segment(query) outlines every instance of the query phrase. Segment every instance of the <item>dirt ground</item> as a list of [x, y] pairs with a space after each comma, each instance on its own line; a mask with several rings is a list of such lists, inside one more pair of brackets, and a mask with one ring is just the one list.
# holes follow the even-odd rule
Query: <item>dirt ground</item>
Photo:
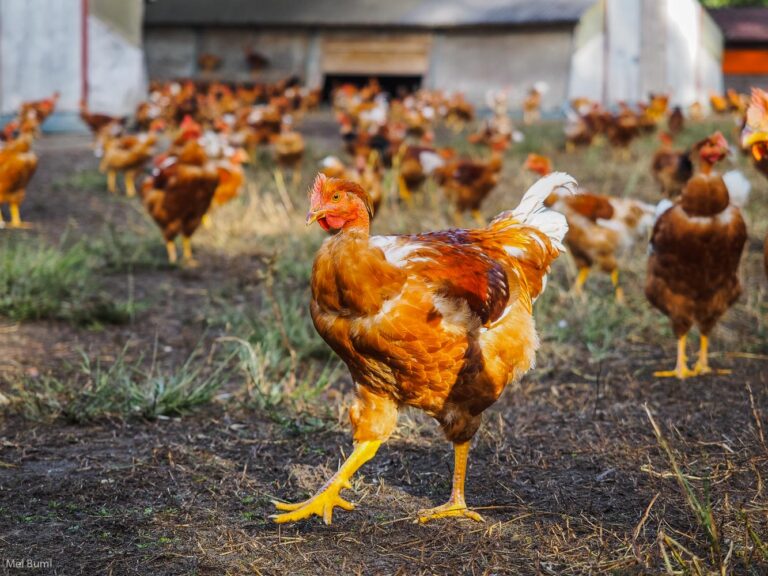
[[[223, 574], [680, 574], [679, 565], [723, 566], [727, 574], [768, 574], [768, 445], [768, 370], [765, 325], [745, 322], [755, 305], [765, 319], [765, 305], [750, 300], [725, 323], [724, 339], [730, 346], [716, 356], [716, 364], [734, 373], [679, 382], [654, 379], [652, 371], [672, 364], [674, 340], [649, 337], [641, 330], [626, 337], [611, 335], [611, 353], [598, 356], [592, 348], [546, 330], [536, 372], [508, 390], [487, 416], [471, 448], [467, 503], [485, 517], [485, 523], [438, 521], [423, 526], [413, 522], [419, 509], [443, 503], [450, 493], [452, 451], [428, 419], [412, 411], [402, 415], [397, 433], [355, 479], [350, 496], [356, 511], [336, 511], [332, 527], [315, 520], [278, 528], [267, 517], [274, 511], [269, 499], [295, 500], [309, 496], [333, 471], [351, 447], [344, 407], [348, 400], [346, 376], [303, 409], [261, 410], [220, 398], [188, 415], [153, 420], [114, 417], [76, 425], [61, 418], [39, 421], [10, 412], [0, 417], [0, 574], [218, 575]], [[184, 360], [194, 348], [230, 334], [226, 326], [208, 322], [225, 305], [262, 307], [262, 284], [270, 250], [248, 235], [237, 251], [220, 250], [216, 230], [200, 232], [197, 269], [175, 269], [162, 264], [164, 249], [138, 203], [83, 185], [83, 177], [97, 167], [86, 137], [49, 136], [39, 144], [40, 167], [22, 214], [37, 227], [20, 233], [52, 241], [101, 235], [110, 227], [133, 230], [153, 241], [151, 263], [105, 276], [105, 289], [117, 299], [130, 294], [145, 305], [130, 324], [82, 328], [62, 321], [0, 322], [0, 392], [21, 377], [75, 373], [82, 354], [109, 363], [124, 349], [131, 358], [154, 354], [170, 366]], [[634, 321], [643, 296], [637, 272], [628, 272], [629, 319]], [[316, 155], [322, 156], [332, 130], [322, 120], [309, 124]], [[686, 485], [711, 513], [717, 544], [685, 494]], [[51, 562], [36, 568], [17, 569], [7, 565], [8, 558]], [[553, 287], [552, 301], [573, 308], [565, 293]], [[653, 416], [671, 452], [656, 437], [647, 412]], [[665, 318], [649, 315], [654, 330], [667, 330]], [[749, 249], [752, 263], [759, 259], [759, 241], [753, 238]], [[554, 277], [564, 285], [568, 272], [564, 266]], [[753, 286], [766, 280], [753, 274]]]

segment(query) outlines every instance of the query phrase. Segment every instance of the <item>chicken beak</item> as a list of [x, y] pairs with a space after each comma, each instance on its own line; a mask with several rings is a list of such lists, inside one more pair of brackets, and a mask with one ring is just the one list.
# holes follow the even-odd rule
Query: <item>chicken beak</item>
[[315, 222], [319, 219], [324, 217], [328, 211], [324, 210], [316, 210], [314, 211], [310, 210], [307, 215], [306, 221], [306, 225], [309, 226]]

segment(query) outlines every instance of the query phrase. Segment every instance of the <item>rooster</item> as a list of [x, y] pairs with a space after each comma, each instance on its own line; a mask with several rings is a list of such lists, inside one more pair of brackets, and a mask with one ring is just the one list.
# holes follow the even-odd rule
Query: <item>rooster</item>
[[[622, 252], [628, 251], [638, 239], [643, 237], [652, 224], [655, 208], [648, 204], [635, 200], [594, 194], [580, 189], [577, 194], [565, 196], [556, 191], [546, 200], [547, 205], [564, 214], [567, 220], [569, 228], [565, 242], [579, 270], [573, 289], [580, 294], [594, 264], [610, 276], [615, 292], [615, 299], [622, 304], [624, 300], [624, 294], [619, 282], [619, 258]], [[547, 176], [551, 171], [551, 161], [546, 157], [530, 153], [524, 167], [542, 176]]]
[[339, 231], [327, 239], [316, 256], [313, 268], [311, 314], [317, 331], [346, 363], [356, 384], [356, 400], [349, 412], [356, 446], [347, 460], [318, 493], [305, 502], [294, 504], [274, 502], [282, 514], [273, 517], [277, 523], [292, 522], [318, 515], [330, 525], [335, 506], [351, 511], [353, 505], [339, 496], [356, 470], [369, 460], [394, 430], [399, 408], [409, 406], [420, 408], [437, 420], [456, 451], [452, 494], [447, 504], [418, 513], [420, 523], [444, 517], [463, 517], [482, 522], [480, 514], [467, 508], [464, 489], [470, 442], [480, 425], [483, 411], [494, 403], [507, 384], [517, 380], [532, 367], [538, 342], [531, 305], [543, 291], [550, 266], [560, 253], [567, 225], [563, 216], [545, 208], [543, 202], [555, 188], [573, 189], [575, 181], [566, 174], [554, 174], [532, 185], [516, 209], [501, 213], [485, 228], [451, 230], [412, 235], [369, 237], [370, 203], [367, 192], [355, 183], [318, 176], [312, 186], [307, 224], [318, 222], [325, 231]]
[[[10, 226], [14, 228], [24, 227], [20, 214], [19, 206], [25, 199], [27, 185], [35, 173], [38, 162], [37, 157], [31, 147], [32, 137], [31, 133], [22, 133], [16, 138], [4, 143], [0, 148], [0, 205], [8, 203], [11, 218]], [[0, 226], [4, 226], [1, 212], [0, 214]]]
[[[660, 215], [653, 229], [645, 292], [650, 303], [670, 318], [674, 332], [678, 340], [677, 362], [675, 370], [656, 372], [655, 376], [684, 378], [712, 372], [708, 360], [708, 338], [717, 321], [738, 298], [741, 292], [738, 268], [746, 237], [746, 227], [739, 208], [729, 203], [728, 189], [722, 177], [712, 169], [728, 152], [728, 144], [719, 132], [696, 146], [700, 159], [699, 170], [689, 181], [675, 204]], [[694, 323], [698, 326], [701, 336], [699, 357], [693, 369], [688, 368], [686, 354], [686, 337]]]
[[175, 238], [181, 233], [184, 261], [190, 265], [196, 265], [192, 255], [190, 238], [197, 229], [208, 210], [219, 182], [219, 175], [216, 168], [208, 159], [203, 148], [196, 139], [188, 139], [176, 156], [158, 157], [159, 163], [153, 171], [152, 176], [144, 181], [141, 190], [141, 196], [144, 205], [161, 230], [166, 243], [169, 262], [173, 264], [177, 261]]

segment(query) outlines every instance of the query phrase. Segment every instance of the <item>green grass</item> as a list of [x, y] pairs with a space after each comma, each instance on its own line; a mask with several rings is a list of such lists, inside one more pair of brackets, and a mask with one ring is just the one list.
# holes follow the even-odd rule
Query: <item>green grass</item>
[[106, 176], [95, 170], [85, 170], [76, 172], [66, 178], [62, 178], [54, 182], [54, 189], [61, 190], [69, 190], [73, 189], [90, 192], [101, 191], [106, 191]]
[[180, 367], [164, 368], [153, 361], [148, 369], [143, 367], [142, 357], [130, 362], [123, 352], [108, 366], [84, 356], [76, 376], [66, 381], [54, 376], [44, 376], [37, 378], [25, 378], [16, 382], [7, 396], [9, 408], [32, 420], [48, 420], [60, 417], [74, 423], [84, 423], [112, 417], [125, 418], [138, 417], [151, 420], [164, 416], [176, 416], [186, 414], [195, 408], [209, 403], [221, 388], [234, 374], [233, 355], [218, 357], [211, 366], [206, 364], [201, 351], [197, 348]]
[[113, 296], [103, 291], [99, 279], [100, 260], [86, 242], [79, 242], [67, 247], [65, 239], [57, 246], [49, 246], [39, 240], [4, 238], [0, 240], [0, 315], [18, 321], [47, 319], [64, 320], [83, 325], [116, 324], [129, 322], [136, 310], [136, 303], [131, 301], [116, 301]]

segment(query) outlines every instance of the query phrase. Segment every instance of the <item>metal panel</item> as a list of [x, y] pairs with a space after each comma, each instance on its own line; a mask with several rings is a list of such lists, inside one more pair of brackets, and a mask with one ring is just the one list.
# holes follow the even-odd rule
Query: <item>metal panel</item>
[[574, 23], [595, 0], [317, 0], [199, 0], [155, 0], [147, 4], [147, 25], [234, 25], [326, 27], [385, 26], [445, 27]]

